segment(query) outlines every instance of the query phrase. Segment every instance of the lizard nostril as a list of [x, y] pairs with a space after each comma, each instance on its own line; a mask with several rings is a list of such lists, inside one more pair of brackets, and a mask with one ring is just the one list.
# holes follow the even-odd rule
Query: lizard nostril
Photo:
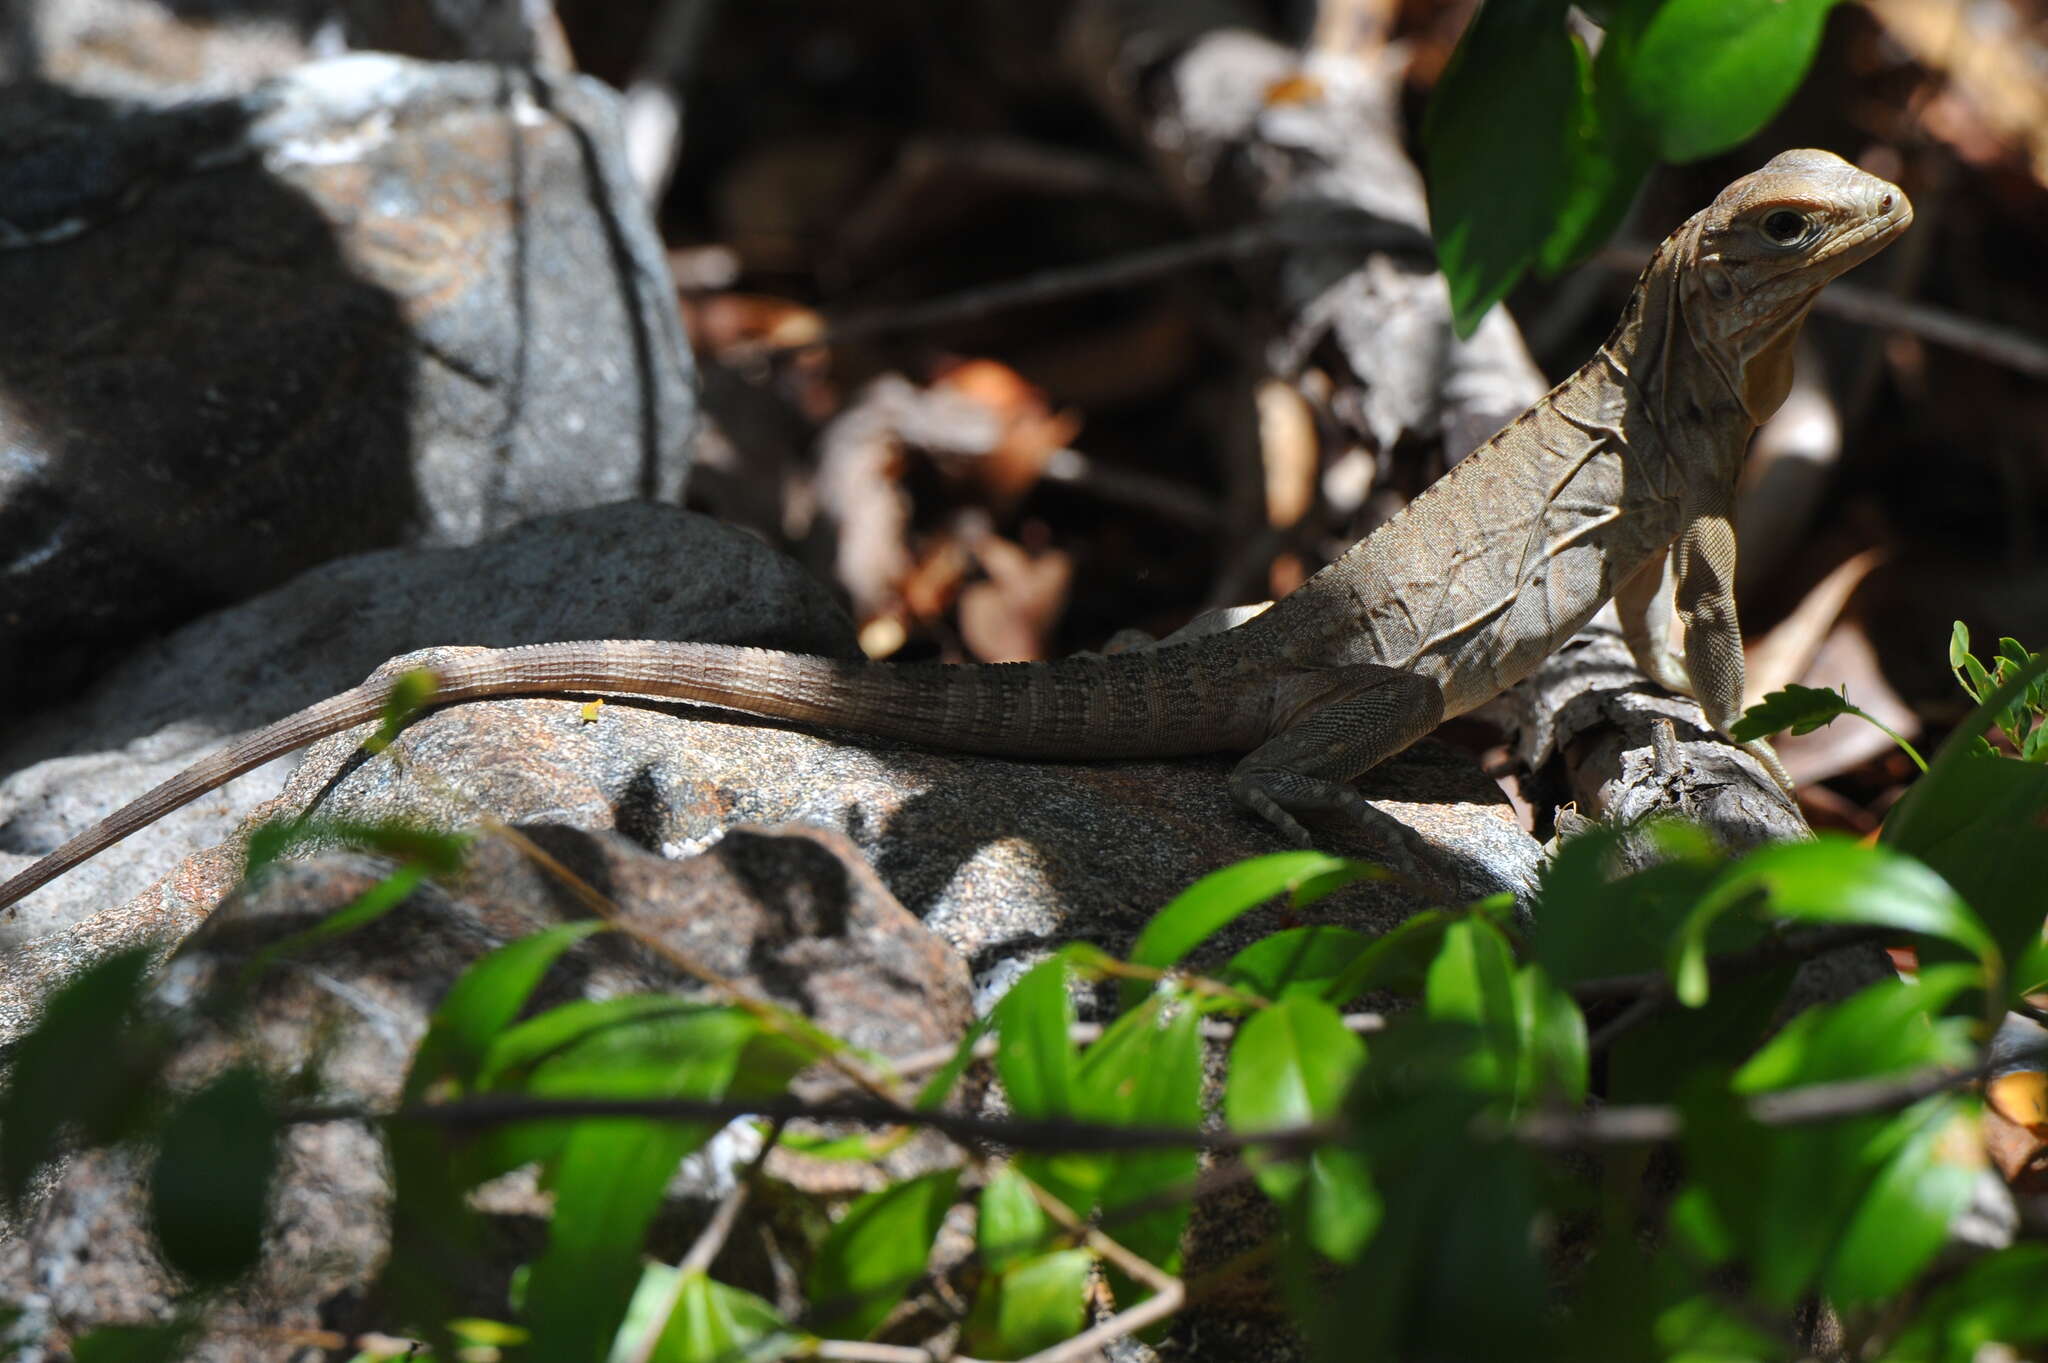
[[1888, 193], [1882, 196], [1879, 206], [1880, 213], [1887, 213], [1891, 211], [1894, 203], [1894, 196]]

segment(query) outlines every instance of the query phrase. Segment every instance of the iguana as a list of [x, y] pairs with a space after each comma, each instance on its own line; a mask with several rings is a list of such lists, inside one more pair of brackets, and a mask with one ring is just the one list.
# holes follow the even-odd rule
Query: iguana
[[[844, 661], [736, 646], [654, 641], [563, 642], [476, 652], [435, 672], [433, 705], [509, 693], [617, 693], [694, 701], [755, 715], [940, 748], [1015, 757], [1085, 759], [1244, 751], [1229, 780], [1235, 801], [1305, 843], [1301, 815], [1376, 816], [1349, 781], [1528, 675], [1613, 597], [1638, 664], [1661, 686], [1695, 696], [1723, 734], [1738, 716], [1745, 672], [1733, 593], [1735, 481], [1750, 435], [1788, 393], [1795, 337], [1820, 288], [1904, 232], [1913, 212], [1903, 191], [1823, 150], [1795, 150], [1736, 181], [1658, 247], [1613, 333], [1590, 360], [1408, 505], [1277, 604], [1232, 629], [1169, 639], [1156, 649], [1038, 663], [944, 665]], [[238, 739], [150, 791], [0, 885], [1, 907], [228, 779], [313, 740], [379, 719], [390, 684], [372, 680]], [[1767, 746], [1749, 747], [1782, 784], [1789, 781]], [[1674, 593], [1684, 652], [1669, 646]]]

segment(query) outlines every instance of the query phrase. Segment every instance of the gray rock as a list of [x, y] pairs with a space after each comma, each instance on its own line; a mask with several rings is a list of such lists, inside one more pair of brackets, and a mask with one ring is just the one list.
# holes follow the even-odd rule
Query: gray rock
[[10, 0], [0, 27], [0, 84], [43, 80], [83, 94], [168, 102], [234, 95], [316, 57], [336, 55], [344, 46], [443, 60], [479, 60], [566, 66], [568, 56], [547, 0], [242, 0], [238, 3], [195, 3], [191, 0]]
[[485, 65], [440, 65], [362, 54], [305, 66], [244, 96], [162, 108], [123, 106], [35, 86], [0, 105], [0, 418], [0, 693], [53, 699], [111, 648], [342, 554], [399, 543], [467, 543], [526, 518], [629, 498], [677, 499], [694, 428], [693, 372], [655, 232], [617, 157], [616, 96], [594, 81]]
[[[234, 736], [354, 685], [395, 654], [442, 643], [494, 646], [594, 637], [698, 638], [847, 656], [857, 653], [851, 624], [820, 585], [754, 539], [690, 513], [658, 505], [624, 503], [533, 521], [468, 549], [382, 550], [326, 564], [253, 601], [210, 615], [130, 655], [78, 700], [1, 747], [0, 868], [17, 868]], [[275, 794], [297, 756], [260, 768], [137, 835], [25, 900], [16, 919], [0, 923], [0, 944], [15, 943], [131, 898], [189, 853], [222, 840], [253, 806]]]

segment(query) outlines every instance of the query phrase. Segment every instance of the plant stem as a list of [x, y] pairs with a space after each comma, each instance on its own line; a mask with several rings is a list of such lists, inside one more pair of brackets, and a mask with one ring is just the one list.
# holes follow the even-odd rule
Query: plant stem
[[1897, 744], [1918, 767], [1923, 774], [1927, 773], [1928, 765], [1912, 744], [1889, 726], [1859, 707], [1850, 704], [1847, 711], [1862, 718], [1877, 728]]

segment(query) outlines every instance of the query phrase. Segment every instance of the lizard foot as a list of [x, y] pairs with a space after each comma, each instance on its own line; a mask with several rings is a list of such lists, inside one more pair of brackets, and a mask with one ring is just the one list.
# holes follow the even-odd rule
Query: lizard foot
[[1384, 813], [1347, 784], [1283, 769], [1245, 768], [1241, 766], [1231, 775], [1231, 792], [1239, 804], [1262, 816], [1298, 845], [1310, 846], [1312, 839], [1296, 815], [1327, 814], [1342, 818], [1363, 830], [1373, 842], [1375, 857], [1392, 870], [1414, 882], [1429, 885], [1439, 878], [1426, 868], [1409, 845], [1416, 835], [1398, 820]]
[[1742, 749], [1756, 759], [1789, 797], [1796, 795], [1796, 784], [1768, 741], [1758, 739], [1739, 744]]

